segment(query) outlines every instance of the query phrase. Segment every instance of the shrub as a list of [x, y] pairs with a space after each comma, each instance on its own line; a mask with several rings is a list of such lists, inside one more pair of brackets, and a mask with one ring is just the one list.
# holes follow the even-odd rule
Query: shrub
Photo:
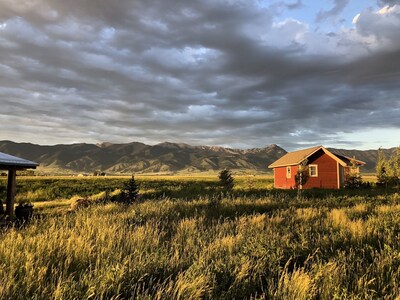
[[73, 199], [73, 203], [72, 201], [70, 208], [71, 211], [75, 211], [80, 209], [89, 207], [93, 202], [86, 197], [87, 198], [83, 198]]
[[349, 174], [346, 178], [344, 183], [344, 187], [347, 188], [351, 189], [355, 189], [359, 188], [363, 186], [362, 178], [361, 178], [360, 174]]

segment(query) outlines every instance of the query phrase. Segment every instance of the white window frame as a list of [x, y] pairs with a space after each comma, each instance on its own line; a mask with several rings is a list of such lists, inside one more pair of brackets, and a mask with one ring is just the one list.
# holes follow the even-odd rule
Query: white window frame
[[289, 179], [291, 178], [291, 175], [292, 171], [291, 166], [287, 166], [286, 169], [286, 178]]
[[[316, 164], [312, 164], [308, 165], [309, 169], [309, 176], [312, 177], [318, 177], [318, 165]], [[311, 169], [314, 168], [315, 168], [315, 175], [312, 175]]]

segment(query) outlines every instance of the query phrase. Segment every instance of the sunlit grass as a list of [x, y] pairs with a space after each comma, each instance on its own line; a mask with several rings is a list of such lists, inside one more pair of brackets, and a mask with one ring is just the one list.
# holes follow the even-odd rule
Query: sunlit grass
[[[245, 178], [237, 180], [239, 186], [233, 194], [223, 195], [221, 201], [211, 202], [213, 195], [204, 193], [200, 198], [190, 181], [198, 184], [200, 194], [216, 182], [215, 178], [206, 182], [201, 179], [158, 180], [139, 178], [145, 195], [158, 192], [159, 188], [173, 191], [182, 198], [155, 196], [129, 206], [112, 203], [97, 203], [106, 196], [105, 190], [100, 191], [89, 184], [106, 184], [98, 179], [84, 179], [86, 184], [76, 183], [86, 191], [96, 191], [88, 195], [77, 189], [77, 193], [69, 197], [34, 202], [37, 218], [27, 225], [1, 230], [0, 238], [0, 299], [382, 299], [395, 299], [400, 293], [400, 195], [396, 193], [363, 196], [362, 191], [353, 196], [334, 192], [305, 194], [298, 199], [296, 193], [267, 190], [268, 180], [260, 179], [262, 193], [256, 188], [248, 190]], [[71, 210], [71, 203], [85, 196], [94, 203], [85, 209]], [[106, 186], [110, 195], [119, 193], [118, 189], [111, 189], [114, 184], [124, 182], [128, 177]], [[64, 179], [56, 183], [65, 186], [71, 180]]]

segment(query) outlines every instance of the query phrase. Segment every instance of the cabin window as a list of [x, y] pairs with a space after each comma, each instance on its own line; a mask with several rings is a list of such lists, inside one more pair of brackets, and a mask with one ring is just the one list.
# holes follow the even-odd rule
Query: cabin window
[[286, 168], [286, 178], [291, 178], [291, 167], [289, 166], [287, 167]]
[[312, 177], [318, 177], [318, 165], [311, 165], [307, 166], [309, 167], [309, 176]]

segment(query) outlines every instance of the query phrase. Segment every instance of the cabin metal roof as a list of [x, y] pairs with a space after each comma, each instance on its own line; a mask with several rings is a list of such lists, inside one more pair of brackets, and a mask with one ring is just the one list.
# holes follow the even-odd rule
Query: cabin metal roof
[[[277, 167], [297, 165], [301, 163], [305, 159], [309, 157], [313, 154], [320, 150], [324, 151], [327, 155], [331, 157], [338, 162], [341, 166], [351, 166], [351, 158], [341, 155], [336, 154], [331, 152], [322, 146], [313, 147], [296, 151], [290, 152], [286, 154], [267, 167], [271, 168], [275, 168]], [[360, 161], [355, 159], [356, 165], [365, 165], [365, 162]]]
[[317, 147], [313, 147], [305, 149], [289, 152], [280, 158], [270, 165], [269, 164], [269, 168], [284, 166], [296, 165], [300, 164], [303, 160], [311, 155], [321, 148], [323, 146], [315, 146]]
[[36, 168], [39, 164], [35, 162], [21, 158], [4, 153], [0, 152], [0, 168], [11, 167], [24, 168], [22, 169], [31, 168]]
[[354, 161], [356, 165], [361, 166], [365, 165], [366, 163], [362, 161], [343, 155], [334, 152], [330, 152], [332, 153], [336, 156], [343, 161], [347, 163], [347, 165], [351, 166], [352, 165], [352, 161]]

